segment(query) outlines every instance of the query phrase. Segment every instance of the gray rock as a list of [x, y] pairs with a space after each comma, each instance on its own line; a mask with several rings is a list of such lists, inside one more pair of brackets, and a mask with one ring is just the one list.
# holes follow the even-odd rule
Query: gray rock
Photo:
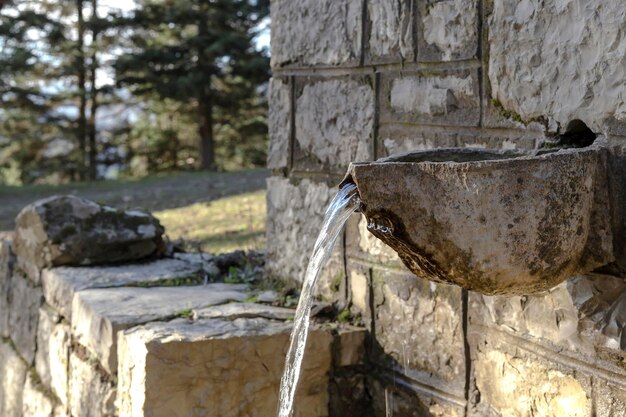
[[114, 373], [117, 368], [116, 338], [118, 331], [152, 321], [170, 319], [180, 315], [190, 316], [193, 309], [235, 301], [243, 301], [248, 297], [246, 284], [209, 284], [200, 286], [179, 287], [132, 288], [128, 287], [84, 290], [75, 294], [72, 306], [72, 335], [75, 340], [93, 352], [107, 372]]
[[9, 331], [10, 289], [10, 284], [15, 259], [11, 251], [11, 243], [12, 242], [0, 239], [0, 337], [8, 337], [10, 333]]
[[3, 340], [0, 341], [0, 415], [4, 417], [22, 417], [23, 392], [28, 367], [15, 351], [11, 345]]
[[82, 267], [59, 267], [43, 270], [41, 274], [44, 293], [47, 302], [60, 312], [66, 319], [71, 320], [71, 304], [75, 292], [90, 288], [105, 288], [125, 286], [146, 286], [171, 285], [177, 280], [196, 277], [199, 281], [203, 266], [201, 262], [191, 262], [187, 260], [173, 259], [162, 259], [147, 263], [112, 266]]
[[372, 159], [374, 115], [374, 91], [368, 78], [362, 79], [338, 78], [340, 79], [320, 80], [305, 84], [296, 96], [294, 166], [299, 169], [317, 168], [321, 170], [340, 173], [353, 161], [366, 161]]
[[85, 265], [120, 262], [140, 259], [152, 255], [162, 244], [163, 228], [157, 219], [146, 213], [135, 211], [121, 211], [73, 196], [54, 196], [36, 202], [24, 208], [16, 219], [16, 233], [14, 245], [14, 251], [18, 258], [18, 264], [35, 282], [39, 282], [39, 271], [44, 267], [64, 265]]
[[435, 2], [419, 2], [418, 38], [419, 42], [418, 51], [420, 61], [450, 61], [464, 59], [470, 59], [476, 57], [478, 49], [478, 0], [469, 1], [463, 0], [448, 0]]
[[[291, 324], [256, 318], [242, 318], [230, 321], [216, 319], [192, 321], [179, 319], [164, 323], [153, 323], [121, 332], [119, 342], [119, 409], [120, 417], [168, 417], [172, 416], [191, 417], [199, 414], [226, 417], [246, 416], [263, 417], [274, 415], [277, 409], [278, 389], [287, 349]], [[331, 364], [331, 348], [332, 336], [326, 332], [313, 329], [309, 335], [300, 383], [296, 395], [296, 410], [294, 416], [322, 417], [328, 415], [328, 381]]]
[[195, 320], [202, 319], [211, 319], [234, 320], [240, 318], [261, 318], [273, 320], [284, 320], [293, 319], [296, 310], [285, 308], [253, 303], [227, 303], [193, 310], [193, 317]]
[[70, 326], [68, 323], [62, 321], [60, 316], [49, 305], [43, 305], [39, 311], [39, 323], [37, 337], [37, 350], [35, 360], [35, 368], [43, 385], [50, 388], [56, 397], [60, 400], [63, 405], [68, 406], [69, 358], [71, 341]]
[[56, 404], [54, 400], [47, 395], [42, 388], [39, 382], [33, 378], [33, 373], [29, 372], [27, 376], [23, 394], [22, 417], [61, 417], [60, 407]]
[[29, 365], [32, 365], [35, 357], [37, 329], [39, 316], [39, 309], [42, 304], [44, 299], [41, 287], [34, 286], [31, 281], [17, 273], [13, 274], [11, 281], [11, 308], [9, 312], [9, 324], [10, 336], [14, 343], [16, 348], [19, 353]]
[[290, 145], [289, 145], [291, 130], [291, 92], [289, 82], [285, 79], [273, 77], [270, 81], [269, 87], [268, 98], [269, 107], [268, 112], [268, 124], [269, 144], [267, 166], [270, 169], [280, 169], [287, 168], [290, 154]]
[[412, 61], [414, 57], [413, 36], [413, 16], [410, 2], [404, 1], [368, 0], [367, 5], [370, 28], [369, 45], [369, 52], [372, 60], [376, 62], [392, 60], [396, 61]]
[[405, 265], [418, 276], [440, 282], [454, 283], [468, 289], [488, 294], [522, 294], [543, 291], [578, 273], [587, 272], [613, 261], [604, 147], [596, 145], [588, 148], [562, 150], [544, 155], [532, 157], [525, 153], [514, 152], [506, 153], [482, 150], [454, 149], [417, 152], [377, 162], [352, 164], [346, 180], [356, 183], [370, 231], [398, 252]]
[[625, 83], [626, 69], [623, 58], [626, 54], [626, 33], [622, 30], [626, 23], [626, 10], [621, 2], [590, 1], [585, 7], [574, 2], [542, 2], [508, 0], [495, 2], [487, 21], [489, 33], [488, 74], [493, 99], [498, 100], [506, 110], [517, 113], [523, 120], [541, 116], [553, 118], [563, 126], [573, 119], [581, 119], [594, 131], [603, 131], [606, 118], [626, 121]]
[[277, 0], [272, 3], [271, 12], [271, 64], [274, 68], [295, 63], [306, 66], [317, 65], [332, 65], [353, 64], [359, 62], [362, 40], [362, 2], [358, 0], [337, 1], [331, 0], [308, 0], [296, 2], [288, 0]]
[[118, 413], [115, 405], [116, 389], [111, 377], [86, 358], [82, 358], [77, 352], [72, 352], [69, 358], [70, 379], [69, 390], [69, 410], [72, 417], [117, 417]]
[[594, 406], [595, 416], [598, 417], [614, 417], [626, 415], [626, 384], [615, 381], [609, 381], [603, 378], [595, 377], [593, 379]]

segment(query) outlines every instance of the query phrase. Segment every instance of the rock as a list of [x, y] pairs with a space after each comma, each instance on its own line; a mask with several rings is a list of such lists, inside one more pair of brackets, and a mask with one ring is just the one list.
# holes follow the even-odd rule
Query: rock
[[234, 320], [238, 318], [261, 318], [273, 320], [280, 320], [285, 321], [293, 318], [295, 314], [295, 310], [291, 309], [252, 303], [228, 303], [193, 310], [193, 316], [194, 320], [205, 319], [213, 319]]
[[59, 417], [62, 415], [56, 403], [43, 390], [39, 381], [34, 380], [33, 376], [35, 375], [32, 371], [27, 374], [23, 395], [22, 417]]
[[[278, 389], [288, 345], [291, 324], [251, 318], [228, 321], [219, 319], [191, 321], [179, 319], [164, 323], [152, 323], [124, 331], [119, 338], [120, 363], [119, 372], [120, 417], [158, 417], [207, 415], [224, 417], [249, 416], [264, 417], [274, 415], [277, 409]], [[314, 329], [309, 335], [296, 402], [295, 416], [328, 417], [328, 381], [331, 364], [330, 350], [332, 338], [328, 333]]]
[[527, 120], [536, 117], [554, 118], [563, 127], [576, 118], [582, 120], [594, 131], [602, 131], [606, 119], [616, 119], [626, 123], [626, 104], [624, 100], [626, 71], [623, 58], [626, 54], [626, 33], [622, 30], [626, 23], [626, 11], [621, 3], [595, 0], [582, 4], [572, 1], [542, 2], [506, 0], [494, 3], [486, 23], [488, 27], [488, 73], [492, 97], [508, 111], [517, 113], [521, 119]]
[[478, 48], [478, 0], [469, 1], [461, 0], [448, 0], [436, 2], [419, 2], [418, 38], [419, 42], [418, 51], [420, 61], [447, 61], [476, 58]]
[[66, 319], [71, 320], [71, 304], [75, 292], [90, 288], [105, 288], [125, 286], [131, 286], [148, 287], [162, 285], [181, 285], [176, 282], [190, 278], [202, 282], [202, 263], [192, 262], [187, 260], [171, 259], [162, 259], [147, 263], [114, 266], [80, 267], [59, 267], [43, 270], [41, 276], [46, 301], [61, 313]]
[[69, 404], [69, 410], [72, 417], [116, 417], [118, 413], [115, 406], [116, 389], [110, 376], [101, 369], [75, 352], [72, 352], [69, 358], [70, 379], [69, 392], [70, 403]]
[[513, 417], [549, 416], [588, 417], [591, 413], [591, 388], [588, 378], [576, 370], [561, 365], [557, 362], [549, 361], [536, 357], [523, 349], [504, 345], [490, 337], [490, 341], [477, 342], [479, 347], [473, 351], [475, 356], [472, 363], [477, 391], [475, 401], [479, 401], [470, 410], [469, 416], [474, 417], [490, 416]]
[[381, 102], [381, 119], [398, 122], [420, 122], [429, 124], [448, 125], [477, 126], [480, 119], [480, 103], [478, 85], [478, 74], [474, 71], [464, 70], [461, 71], [425, 72], [396, 74], [392, 73], [383, 75], [382, 82], [383, 92]]
[[137, 211], [121, 211], [73, 196], [54, 196], [36, 202], [24, 208], [16, 218], [16, 231], [14, 251], [18, 258], [18, 264], [35, 282], [39, 282], [39, 271], [45, 267], [64, 265], [85, 265], [122, 262], [140, 259], [152, 255], [162, 244], [161, 236], [164, 230], [157, 219], [148, 214]]
[[0, 239], [0, 337], [8, 337], [10, 333], [9, 330], [9, 320], [10, 300], [9, 296], [10, 292], [10, 283], [13, 272], [13, 268], [15, 261], [14, 257], [11, 251], [11, 243], [12, 242]]
[[35, 357], [37, 329], [39, 316], [39, 309], [43, 302], [43, 296], [41, 287], [37, 287], [29, 280], [16, 272], [13, 275], [11, 281], [11, 308], [9, 312], [9, 324], [10, 336], [13, 341], [18, 352], [30, 366], [32, 365]]
[[[325, 210], [335, 193], [333, 189], [321, 183], [316, 183], [306, 179], [298, 185], [292, 185], [287, 179], [276, 177], [268, 179], [267, 204], [268, 208], [267, 223], [267, 258], [266, 273], [270, 276], [278, 277], [282, 279], [302, 282], [312, 249], [321, 228]], [[338, 289], [334, 287], [343, 281], [345, 274], [343, 270], [343, 253], [341, 245], [337, 245], [324, 269], [320, 274], [316, 291], [330, 299], [336, 296]]]
[[614, 417], [626, 415], [626, 384], [613, 381], [609, 382], [605, 379], [594, 376], [593, 381], [594, 405], [595, 417]]
[[68, 406], [69, 358], [71, 341], [70, 326], [67, 322], [62, 321], [60, 315], [53, 310], [49, 305], [43, 305], [39, 311], [39, 323], [37, 337], [37, 350], [35, 360], [35, 368], [44, 386], [49, 387], [56, 397], [60, 400], [63, 405]]
[[350, 0], [338, 2], [331, 0], [307, 0], [296, 3], [289, 0], [278, 0], [272, 3], [271, 12], [271, 66], [275, 68], [295, 63], [306, 66], [317, 65], [341, 65], [358, 63], [361, 54], [362, 34], [362, 2], [358, 0]]
[[0, 416], [7, 417], [21, 417], [22, 413], [23, 399], [23, 391], [28, 367], [9, 343], [0, 339]]
[[298, 169], [326, 171], [340, 173], [345, 170], [350, 162], [372, 160], [374, 113], [374, 92], [369, 78], [358, 79], [341, 78], [328, 80], [319, 80], [305, 84], [296, 94], [294, 167]]
[[517, 151], [501, 152], [460, 148], [417, 152], [393, 157], [373, 163], [352, 164], [344, 182], [356, 183], [370, 232], [396, 250], [407, 267], [418, 276], [440, 282], [453, 283], [467, 289], [487, 294], [525, 294], [547, 290], [575, 274], [587, 272], [612, 262], [613, 254], [605, 163], [605, 150], [600, 144], [585, 148], [561, 150], [538, 156]]
[[73, 338], [94, 353], [104, 369], [110, 373], [115, 373], [117, 366], [116, 339], [118, 331], [152, 321], [169, 319], [179, 316], [191, 316], [193, 309], [235, 301], [243, 301], [248, 297], [246, 284], [209, 284], [200, 286], [176, 287], [136, 288], [129, 287], [83, 290], [75, 294], [72, 307], [72, 321], [71, 326]]
[[289, 82], [285, 79], [274, 77], [270, 80], [268, 98], [269, 107], [268, 112], [268, 126], [269, 144], [267, 166], [270, 169], [282, 169], [287, 168], [290, 156], [290, 149], [291, 121], [290, 117], [291, 107], [291, 91]]
[[388, 271], [374, 270], [373, 281], [375, 320], [374, 345], [378, 347], [371, 359], [380, 365], [384, 364], [418, 381], [423, 385], [432, 387], [449, 395], [463, 398], [464, 394], [466, 365], [463, 335], [461, 290], [457, 287], [442, 284], [438, 285], [415, 277], [407, 273], [396, 273]]
[[367, 5], [370, 31], [369, 42], [369, 51], [372, 61], [412, 61], [414, 57], [413, 34], [413, 15], [410, 2], [393, 2], [382, 0], [368, 0]]
[[336, 367], [355, 366], [364, 364], [365, 360], [365, 345], [366, 331], [365, 329], [352, 326], [345, 326], [338, 329], [335, 342], [333, 356], [334, 363]]

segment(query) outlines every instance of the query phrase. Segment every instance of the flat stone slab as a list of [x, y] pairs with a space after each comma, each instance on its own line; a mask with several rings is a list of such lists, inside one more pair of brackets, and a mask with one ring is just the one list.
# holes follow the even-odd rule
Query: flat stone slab
[[253, 303], [230, 303], [194, 310], [193, 314], [194, 319], [211, 319], [216, 318], [229, 320], [233, 320], [239, 318], [261, 318], [275, 320], [291, 320], [295, 315], [295, 310], [286, 308], [265, 305]]
[[[152, 323], [121, 332], [119, 342], [119, 371], [118, 400], [120, 417], [190, 417], [198, 415], [229, 417], [245, 416], [254, 417], [266, 417], [276, 414], [280, 379], [282, 374], [292, 323], [275, 321], [259, 318], [238, 318], [234, 320], [204, 319], [195, 321], [178, 319], [165, 323]], [[328, 417], [328, 382], [331, 365], [332, 336], [327, 332], [313, 329], [309, 335], [296, 402], [295, 416]], [[238, 304], [237, 309], [244, 305]]]
[[235, 301], [242, 301], [249, 297], [247, 284], [223, 284], [219, 283], [199, 286], [179, 287], [161, 287], [147, 288], [131, 287], [88, 289], [75, 293], [72, 305], [72, 322], [71, 326], [73, 338], [96, 354], [105, 370], [111, 374], [117, 370], [116, 349], [116, 337], [117, 331], [153, 321], [173, 319], [178, 315], [189, 316], [193, 309]]
[[48, 303], [57, 309], [65, 317], [71, 320], [71, 309], [74, 292], [90, 288], [98, 288], [117, 287], [133, 285], [138, 286], [150, 286], [162, 284], [184, 278], [199, 276], [202, 267], [200, 263], [176, 259], [163, 259], [147, 263], [112, 266], [88, 267], [61, 267], [46, 269], [42, 272], [42, 280], [45, 297]]

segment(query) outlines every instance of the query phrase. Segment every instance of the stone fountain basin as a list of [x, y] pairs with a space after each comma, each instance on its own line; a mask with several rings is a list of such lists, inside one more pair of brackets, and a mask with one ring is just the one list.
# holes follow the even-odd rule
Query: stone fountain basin
[[466, 289], [488, 294], [527, 294], [547, 290], [576, 274], [587, 272], [611, 262], [613, 258], [606, 166], [606, 148], [595, 144], [586, 148], [553, 150], [540, 152], [505, 151], [465, 148], [448, 148], [403, 154], [368, 163], [352, 163], [343, 182], [355, 182], [361, 201], [360, 211], [367, 217], [369, 231], [396, 251], [404, 263], [415, 275], [438, 282], [453, 283]]

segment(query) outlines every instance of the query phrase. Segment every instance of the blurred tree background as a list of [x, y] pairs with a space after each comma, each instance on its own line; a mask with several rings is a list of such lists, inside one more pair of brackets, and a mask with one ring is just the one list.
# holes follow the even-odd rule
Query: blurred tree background
[[185, 170], [231, 170], [264, 165], [267, 139], [265, 92], [269, 75], [268, 50], [254, 41], [264, 29], [269, 10], [269, 0], [136, 0], [133, 6], [115, 7], [125, 0], [6, 0], [0, 3], [0, 184], [62, 183], [106, 178], [137, 177], [163, 172]]

